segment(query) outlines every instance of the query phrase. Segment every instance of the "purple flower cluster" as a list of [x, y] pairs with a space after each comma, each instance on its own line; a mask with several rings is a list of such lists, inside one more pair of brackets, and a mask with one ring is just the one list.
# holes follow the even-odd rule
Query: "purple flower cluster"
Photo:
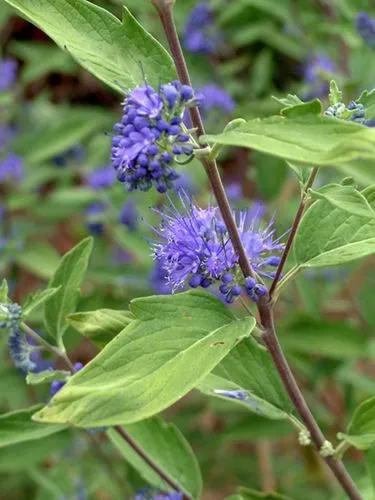
[[357, 15], [356, 22], [356, 28], [358, 33], [368, 46], [375, 48], [375, 18], [370, 17], [366, 12], [361, 12]]
[[[207, 288], [214, 284], [218, 285], [220, 293], [224, 296], [227, 303], [231, 303], [245, 290], [255, 302], [266, 293], [265, 286], [249, 278], [244, 282], [238, 264], [238, 257], [229, 238], [225, 225], [217, 208], [211, 206], [206, 209], [197, 208], [188, 197], [181, 194], [180, 197], [183, 210], [182, 214], [172, 205], [163, 212], [158, 211], [162, 218], [162, 224], [155, 231], [160, 241], [153, 245], [154, 258], [166, 274], [166, 281], [174, 291], [188, 285], [193, 288], [201, 287]], [[255, 211], [237, 211], [236, 216], [237, 226], [241, 239], [254, 270], [259, 276], [272, 277], [274, 273], [268, 269], [279, 264], [280, 258], [274, 253], [282, 250], [283, 246], [278, 239], [274, 241], [274, 231], [271, 223], [264, 228], [260, 227], [262, 222]]]
[[184, 47], [189, 51], [193, 53], [208, 54], [214, 54], [217, 50], [218, 45], [221, 41], [221, 37], [214, 22], [214, 14], [212, 8], [204, 3], [199, 3], [191, 12], [186, 22], [184, 30], [183, 39]]
[[22, 318], [22, 309], [17, 303], [13, 303], [9, 304], [0, 304], [0, 313], [1, 317], [0, 328], [9, 331], [8, 344], [10, 356], [16, 368], [20, 369], [25, 373], [35, 371], [37, 365], [31, 358], [34, 348], [27, 340], [25, 333], [20, 329], [20, 325]]
[[172, 186], [178, 175], [172, 167], [175, 158], [181, 155], [192, 155], [193, 149], [189, 135], [184, 132], [182, 121], [183, 112], [186, 108], [197, 104], [192, 88], [176, 81], [160, 86], [158, 92], [148, 85], [135, 88], [125, 97], [123, 118], [115, 125], [114, 129], [116, 133], [112, 141], [111, 159], [119, 180], [124, 183], [129, 191], [137, 189], [147, 192], [154, 184], [158, 191], [162, 193]]
[[199, 89], [197, 92], [199, 98], [200, 104], [199, 106], [203, 114], [206, 115], [211, 111], [216, 109], [221, 111], [226, 114], [230, 114], [235, 108], [235, 103], [230, 95], [221, 87], [215, 84], [207, 84]]
[[366, 110], [363, 104], [355, 101], [351, 101], [347, 106], [344, 103], [340, 102], [330, 106], [325, 110], [324, 115], [326, 116], [333, 117], [338, 119], [349, 120], [362, 125], [369, 127], [375, 127], [375, 120], [371, 119], [366, 119]]
[[132, 201], [128, 199], [128, 201], [124, 203], [120, 212], [119, 219], [120, 223], [126, 226], [130, 230], [135, 230], [138, 225], [138, 212], [136, 207]]
[[13, 153], [8, 153], [4, 158], [0, 160], [0, 182], [13, 181], [18, 181], [22, 178], [23, 174], [23, 161], [21, 157]]
[[100, 190], [108, 188], [112, 186], [115, 182], [116, 178], [116, 174], [111, 166], [105, 166], [103, 167], [92, 171], [87, 175], [86, 180], [87, 184], [94, 190]]
[[88, 230], [93, 236], [97, 236], [101, 235], [104, 231], [104, 226], [103, 222], [104, 218], [104, 214], [106, 209], [106, 205], [102, 202], [98, 201], [98, 202], [93, 203], [87, 207], [86, 212], [86, 225]]
[[329, 89], [329, 82], [334, 74], [337, 70], [337, 66], [331, 58], [323, 54], [317, 54], [309, 59], [304, 68], [304, 81], [311, 89], [305, 94], [304, 98], [308, 100], [319, 97], [323, 97], [327, 96]]
[[8, 58], [0, 60], [0, 92], [6, 91], [15, 83], [17, 74], [17, 70], [18, 64], [14, 59]]
[[183, 500], [183, 494], [177, 491], [173, 491], [168, 493], [160, 492], [154, 492], [148, 488], [145, 488], [138, 491], [135, 495], [133, 500]]
[[[56, 393], [60, 391], [62, 387], [66, 384], [66, 381], [65, 381], [56, 380], [51, 383], [50, 390], [50, 395], [53, 397]], [[73, 372], [76, 373], [82, 369], [84, 365], [80, 362], [76, 362], [73, 366]]]

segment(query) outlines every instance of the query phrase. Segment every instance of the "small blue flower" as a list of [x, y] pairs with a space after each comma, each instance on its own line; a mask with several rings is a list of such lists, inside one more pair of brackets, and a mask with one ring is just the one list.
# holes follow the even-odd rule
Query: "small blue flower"
[[13, 181], [21, 181], [23, 174], [23, 161], [21, 157], [13, 153], [8, 153], [0, 162], [0, 182]]
[[86, 182], [92, 189], [96, 190], [100, 190], [105, 189], [111, 187], [115, 183], [116, 179], [116, 174], [111, 166], [107, 166], [94, 170], [88, 173], [86, 177]]
[[208, 54], [214, 54], [217, 50], [218, 46], [221, 41], [221, 36], [214, 22], [214, 14], [211, 7], [203, 3], [199, 3], [191, 12], [186, 22], [183, 37], [184, 48], [193, 53]]
[[172, 288], [171, 284], [167, 282], [167, 273], [161, 264], [159, 260], [155, 260], [153, 269], [150, 275], [150, 280], [151, 286], [154, 292], [161, 295], [168, 295], [172, 293]]
[[213, 391], [219, 395], [238, 400], [242, 401], [246, 399], [248, 397], [246, 391], [240, 390], [223, 390], [217, 389]]
[[4, 148], [10, 143], [14, 136], [14, 129], [11, 127], [7, 125], [0, 125], [0, 150]]
[[126, 226], [130, 230], [135, 230], [138, 225], [138, 219], [139, 215], [135, 205], [131, 200], [127, 200], [129, 201], [125, 202], [120, 212], [119, 219], [120, 223]]
[[211, 111], [216, 109], [221, 111], [225, 114], [229, 114], [233, 111], [235, 107], [235, 103], [231, 96], [221, 87], [215, 84], [208, 84], [197, 90], [197, 95], [200, 102], [199, 106], [203, 114], [206, 115]]
[[74, 162], [78, 163], [82, 162], [85, 156], [85, 148], [80, 144], [76, 144], [67, 150], [55, 156], [52, 161], [58, 167], [66, 167], [70, 163]]
[[133, 89], [125, 98], [123, 118], [114, 126], [115, 134], [112, 141], [111, 160], [119, 180], [124, 183], [129, 191], [137, 189], [147, 192], [153, 184], [161, 194], [171, 187], [178, 176], [173, 167], [176, 156], [185, 155], [190, 156], [193, 152], [193, 146], [190, 141], [190, 137], [185, 131], [182, 122], [182, 117], [185, 109], [197, 104], [193, 90], [177, 81], [160, 86], [158, 92], [151, 87], [147, 85]]
[[375, 48], [375, 18], [370, 17], [366, 12], [361, 12], [357, 15], [356, 22], [356, 28], [358, 33], [368, 46]]
[[32, 355], [35, 351], [35, 347], [31, 345], [28, 341], [26, 336], [24, 332], [17, 327], [15, 327], [10, 330], [10, 334], [8, 340], [8, 344], [10, 355], [14, 364], [16, 368], [20, 369], [23, 373], [35, 372], [37, 368], [37, 364], [32, 360]]
[[[194, 288], [200, 287], [207, 288], [214, 284], [218, 286], [220, 293], [224, 295], [226, 302], [231, 303], [245, 290], [253, 300], [258, 300], [263, 293], [263, 285], [256, 283], [251, 288], [244, 282], [238, 264], [238, 258], [229, 237], [218, 208], [210, 206], [205, 209], [197, 208], [186, 195], [179, 194], [183, 210], [181, 214], [173, 205], [161, 212], [157, 211], [162, 218], [162, 223], [155, 231], [159, 238], [159, 242], [153, 245], [154, 258], [166, 275], [166, 283], [171, 287], [173, 292], [187, 286]], [[256, 273], [265, 277], [273, 277], [274, 273], [267, 269], [278, 264], [278, 259], [269, 259], [282, 250], [283, 246], [278, 240], [274, 240], [274, 231], [271, 223], [262, 229], [260, 219], [253, 211], [238, 211], [235, 215], [240, 236], [253, 268]]]
[[337, 71], [337, 67], [334, 61], [324, 54], [318, 54], [311, 57], [310, 58], [305, 65], [304, 70], [304, 81], [311, 89], [303, 96], [307, 100], [327, 96], [329, 91], [329, 82], [333, 76]]
[[89, 232], [94, 236], [100, 236], [104, 231], [104, 213], [106, 210], [106, 205], [102, 202], [95, 202], [88, 206], [86, 210], [86, 225]]
[[174, 491], [167, 493], [159, 492], [155, 492], [147, 487], [142, 489], [138, 490], [133, 499], [134, 500], [183, 500], [183, 494], [179, 492]]
[[6, 91], [15, 83], [17, 75], [17, 70], [18, 64], [14, 59], [8, 58], [0, 60], [0, 92]]
[[[50, 389], [50, 393], [51, 397], [52, 397], [63, 388], [66, 383], [66, 381], [62, 381], [56, 380], [51, 383]], [[73, 366], [73, 374], [76, 373], [82, 369], [84, 365], [80, 362], [76, 362]]]

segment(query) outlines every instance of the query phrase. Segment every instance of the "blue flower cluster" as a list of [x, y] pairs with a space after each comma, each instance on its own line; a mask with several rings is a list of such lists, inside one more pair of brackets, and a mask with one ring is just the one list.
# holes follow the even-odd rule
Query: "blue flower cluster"
[[120, 212], [119, 219], [120, 223], [127, 227], [130, 230], [136, 230], [138, 225], [138, 219], [139, 217], [137, 209], [133, 202], [129, 199], [122, 207]]
[[18, 64], [14, 59], [8, 58], [0, 60], [0, 92], [4, 92], [10, 89], [15, 82], [16, 81]]
[[190, 141], [190, 137], [184, 130], [182, 122], [183, 113], [186, 108], [197, 105], [192, 88], [176, 81], [160, 86], [158, 92], [148, 85], [135, 88], [125, 97], [123, 118], [115, 125], [114, 129], [116, 133], [112, 141], [111, 159], [119, 180], [124, 183], [129, 191], [137, 189], [147, 192], [154, 184], [159, 192], [163, 193], [172, 186], [178, 175], [172, 166], [175, 158], [181, 155], [193, 155], [193, 146]]
[[86, 177], [86, 181], [89, 186], [93, 189], [98, 191], [104, 189], [111, 187], [115, 183], [116, 175], [112, 167], [110, 166], [105, 166], [92, 171], [88, 173]]
[[145, 489], [138, 490], [133, 499], [134, 500], [183, 500], [183, 494], [179, 492], [174, 491], [167, 493], [160, 492], [154, 493], [150, 488], [143, 488]]
[[4, 329], [9, 332], [8, 345], [11, 358], [16, 368], [20, 369], [25, 373], [35, 371], [37, 364], [30, 358], [34, 350], [32, 345], [27, 340], [25, 333], [20, 329], [20, 325], [22, 318], [22, 309], [18, 304], [14, 303], [9, 304], [0, 304], [0, 310], [1, 318], [0, 325], [0, 329]]
[[21, 180], [23, 175], [23, 162], [22, 158], [14, 153], [8, 153], [5, 157], [0, 160], [0, 182], [4, 182], [17, 181]]
[[102, 202], [98, 201], [93, 203], [87, 207], [86, 212], [86, 225], [89, 232], [91, 234], [94, 236], [99, 236], [103, 234], [104, 230], [104, 216], [107, 206]]
[[[172, 291], [188, 286], [195, 288], [199, 287], [208, 288], [215, 283], [227, 303], [232, 303], [244, 290], [256, 303], [267, 291], [264, 285], [248, 277], [245, 282], [238, 265], [238, 257], [229, 238], [225, 225], [217, 208], [212, 206], [204, 209], [197, 208], [186, 195], [180, 194], [183, 213], [179, 212], [173, 204], [163, 212], [157, 211], [162, 218], [162, 224], [155, 231], [159, 238], [159, 242], [153, 244], [154, 258], [166, 276], [166, 283], [171, 287]], [[257, 275], [272, 278], [275, 272], [269, 269], [279, 264], [280, 258], [275, 253], [279, 252], [284, 248], [278, 239], [274, 240], [274, 232], [271, 222], [267, 227], [261, 228], [261, 221], [256, 212], [247, 210], [236, 212], [236, 220], [239, 233], [247, 254]]]
[[375, 18], [370, 17], [366, 12], [361, 12], [357, 15], [356, 22], [356, 28], [358, 33], [368, 46], [375, 48]]
[[189, 51], [193, 53], [208, 54], [213, 54], [216, 52], [221, 39], [220, 33], [215, 25], [214, 18], [214, 14], [212, 8], [204, 3], [199, 3], [191, 12], [186, 22], [184, 30], [183, 39], [184, 47]]
[[[52, 397], [58, 392], [59, 392], [66, 383], [66, 381], [65, 381], [56, 380], [51, 383], [50, 390], [50, 394]], [[80, 362], [76, 362], [73, 366], [73, 372], [76, 373], [82, 369], [84, 365]]]
[[375, 120], [366, 118], [366, 110], [363, 104], [353, 100], [346, 106], [344, 103], [340, 102], [330, 106], [324, 112], [325, 116], [333, 117], [335, 118], [352, 121], [356, 123], [361, 124], [368, 127], [375, 127]]
[[310, 89], [304, 94], [304, 99], [308, 100], [321, 97], [325, 97], [328, 95], [329, 87], [329, 82], [337, 71], [337, 67], [334, 61], [324, 54], [318, 54], [309, 58], [305, 65], [303, 74], [305, 83]]
[[230, 95], [221, 87], [215, 84], [208, 84], [197, 90], [197, 94], [199, 98], [200, 104], [200, 108], [203, 114], [206, 115], [211, 111], [216, 109], [221, 111], [226, 114], [230, 114], [235, 108], [235, 103]]

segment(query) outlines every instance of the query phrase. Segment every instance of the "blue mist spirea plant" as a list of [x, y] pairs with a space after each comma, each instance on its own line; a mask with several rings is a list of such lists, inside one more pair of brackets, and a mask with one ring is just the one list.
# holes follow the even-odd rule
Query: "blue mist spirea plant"
[[157, 91], [148, 85], [141, 86], [134, 89], [125, 97], [122, 119], [114, 126], [115, 134], [112, 140], [111, 159], [119, 180], [124, 183], [129, 192], [136, 189], [147, 192], [153, 185], [161, 194], [173, 187], [173, 182], [179, 177], [174, 168], [175, 159], [183, 155], [191, 156], [193, 152], [191, 137], [187, 132], [182, 122], [182, 117], [186, 108], [194, 106], [198, 103], [192, 88], [176, 81], [161, 85]]
[[97, 191], [104, 189], [109, 188], [115, 183], [116, 179], [116, 175], [111, 165], [109, 165], [94, 170], [88, 173], [86, 177], [86, 183], [93, 189]]
[[326, 97], [329, 90], [329, 82], [332, 77], [337, 71], [337, 65], [330, 57], [322, 53], [318, 53], [318, 54], [311, 56], [304, 65], [303, 73], [304, 81], [308, 89], [305, 93], [304, 98], [308, 100], [321, 97]]
[[[180, 192], [181, 212], [172, 203], [162, 211], [156, 210], [163, 221], [155, 231], [159, 239], [153, 246], [154, 258], [166, 275], [166, 281], [174, 291], [187, 287], [196, 288], [200, 287], [207, 288], [215, 285], [227, 303], [232, 303], [245, 289], [254, 302], [267, 292], [264, 285], [253, 278], [244, 280], [238, 265], [238, 257], [229, 238], [227, 230], [217, 207], [211, 206], [204, 209], [197, 207], [186, 194]], [[272, 268], [279, 264], [279, 252], [284, 248], [278, 239], [274, 238], [274, 231], [272, 222], [264, 227], [256, 211], [246, 210], [236, 212], [237, 227], [247, 254], [257, 275], [264, 277], [273, 277]]]

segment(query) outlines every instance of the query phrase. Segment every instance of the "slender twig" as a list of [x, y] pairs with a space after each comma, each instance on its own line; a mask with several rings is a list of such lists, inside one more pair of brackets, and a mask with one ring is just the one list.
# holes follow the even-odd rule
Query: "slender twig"
[[309, 177], [304, 187], [304, 189], [301, 195], [301, 200], [295, 217], [292, 226], [289, 236], [278, 267], [276, 271], [275, 276], [272, 283], [270, 288], [269, 293], [270, 298], [272, 298], [273, 294], [280, 279], [289, 254], [300, 223], [306, 206], [307, 196], [307, 191], [312, 185], [315, 179], [318, 172], [318, 168], [314, 167], [311, 172]]
[[[181, 492], [181, 489], [179, 485], [163, 471], [153, 459], [147, 455], [147, 454], [138, 444], [126, 431], [123, 427], [119, 426], [115, 426], [114, 428], [116, 432], [120, 435], [123, 440], [127, 442], [130, 447], [142, 458], [144, 462], [148, 464], [158, 476], [162, 478], [174, 491]], [[183, 499], [190, 500], [192, 497], [183, 492]]]
[[[310, 432], [313, 442], [319, 451], [326, 442], [323, 434], [311, 413], [286, 360], [276, 334], [273, 321], [273, 315], [271, 302], [268, 294], [259, 300], [258, 309], [263, 329], [262, 338], [270, 353], [284, 385], [298, 413]], [[205, 158], [200, 158], [202, 163], [208, 175], [214, 194], [230, 236], [234, 248], [238, 255], [240, 267], [245, 277], [254, 274], [241, 241], [237, 227], [215, 162]], [[151, 0], [158, 11], [175, 64], [180, 81], [184, 84], [191, 85], [189, 74], [179, 40], [174, 20], [173, 11], [174, 0]], [[326, 462], [350, 499], [355, 500], [363, 500], [361, 495], [341, 462], [332, 457], [325, 457]], [[198, 108], [192, 108], [190, 112], [192, 123], [197, 130], [198, 138], [205, 133], [204, 127]]]
[[25, 323], [23, 321], [20, 326], [21, 328], [27, 335], [40, 344], [46, 349], [58, 357], [62, 359], [69, 369], [71, 371], [75, 370], [74, 369], [73, 365], [68, 357], [65, 352], [54, 346], [47, 341]]

